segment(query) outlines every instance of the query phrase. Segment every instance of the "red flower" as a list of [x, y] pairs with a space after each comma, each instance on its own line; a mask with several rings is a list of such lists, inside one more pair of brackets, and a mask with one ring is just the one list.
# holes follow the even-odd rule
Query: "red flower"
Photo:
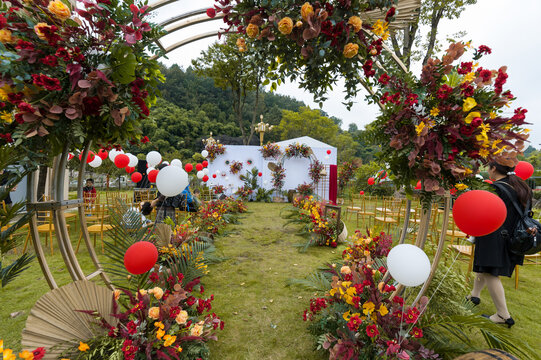
[[139, 97], [134, 97], [133, 100], [138, 107], [139, 107], [141, 111], [145, 116], [149, 116], [149, 109], [143, 99]]
[[478, 117], [474, 118], [471, 122], [471, 126], [473, 127], [477, 127], [480, 126], [483, 122], [483, 120], [484, 119]]
[[84, 113], [85, 115], [94, 116], [98, 116], [100, 113], [100, 107], [102, 106], [102, 102], [101, 101], [97, 96], [92, 96], [94, 97], [85, 97], [83, 100], [84, 109]]
[[398, 296], [396, 296], [391, 300], [395, 303], [401, 306], [403, 306], [404, 302], [403, 298]]
[[148, 143], [150, 141], [148, 137], [149, 136], [145, 136], [141, 138], [141, 143]]
[[111, 1], [109, 0], [97, 0], [97, 3], [103, 3], [101, 4], [111, 5]]
[[453, 90], [454, 89], [446, 84], [444, 84], [437, 90], [437, 94], [436, 94], [438, 99], [446, 99], [452, 92]]
[[450, 193], [452, 196], [456, 195], [457, 191], [457, 189], [453, 187], [454, 188], [449, 189]]
[[211, 8], [208, 8], [206, 11], [207, 16], [211, 18], [214, 18], [216, 15], [215, 9]]
[[41, 59], [40, 58], [40, 62], [44, 64], [52, 67], [56, 67], [58, 63], [56, 57], [52, 55], [49, 55], [45, 57]]
[[373, 61], [371, 60], [367, 60], [363, 65], [362, 67], [366, 77], [370, 77], [374, 75], [375, 74], [375, 70], [372, 69], [373, 63]]
[[383, 85], [387, 85], [391, 79], [390, 76], [385, 73], [384, 73], [379, 77], [378, 81]]
[[520, 107], [516, 109], [515, 108], [514, 115], [512, 118], [514, 121], [515, 119], [515, 123], [520, 125], [521, 124], [524, 122], [525, 118], [525, 114], [527, 113], [527, 109], [523, 109]]
[[506, 90], [508, 91], [502, 93], [502, 95], [509, 99], [510, 100], [514, 99], [514, 95], [512, 94], [510, 90]]
[[413, 327], [411, 333], [415, 338], [419, 338], [423, 337], [423, 334], [422, 329], [415, 327]]
[[472, 97], [474, 93], [475, 88], [468, 83], [463, 83], [461, 86], [461, 92], [464, 97]]
[[15, 114], [15, 121], [19, 124], [23, 124], [24, 122], [23, 115], [22, 113], [19, 113]]
[[387, 11], [385, 19], [386, 22], [389, 22], [389, 19], [393, 17], [395, 15], [396, 11], [395, 7], [392, 7]]
[[46, 352], [44, 347], [40, 347], [32, 351], [33, 355], [35, 356], [33, 357], [35, 360], [39, 360], [43, 358]]
[[474, 128], [470, 126], [466, 126], [464, 125], [460, 127], [460, 133], [466, 136], [471, 136], [473, 134]]
[[481, 45], [478, 49], [478, 52], [482, 54], [491, 54], [491, 48], [489, 48], [489, 47], [485, 45]]
[[8, 95], [8, 99], [12, 104], [17, 105], [21, 102], [24, 95], [22, 92], [20, 93], [9, 93]]
[[491, 80], [492, 76], [492, 71], [487, 69], [479, 68], [477, 71], [478, 76], [481, 77], [483, 82], [487, 82]]
[[405, 313], [405, 319], [406, 323], [411, 324], [416, 323], [420, 314], [420, 313], [418, 309], [414, 307], [414, 308], [407, 309], [409, 310]]
[[137, 326], [133, 321], [129, 321], [126, 326], [127, 329], [129, 334], [132, 335], [136, 334], [137, 332]]
[[18, 105], [19, 110], [23, 112], [35, 113], [33, 112], [37, 111], [29, 104], [25, 102], [20, 102]]
[[416, 94], [410, 93], [412, 94], [409, 94], [404, 102], [406, 105], [411, 106], [418, 104], [418, 95]]
[[0, 29], [2, 29], [6, 27], [7, 25], [7, 19], [2, 15], [4, 14], [0, 14]]
[[34, 45], [30, 42], [29, 42], [19, 39], [18, 43], [17, 41], [17, 45], [15, 48], [19, 50], [34, 50]]
[[66, 48], [61, 47], [59, 48], [58, 48], [55, 54], [55, 56], [56, 56], [63, 59], [66, 63], [67, 62], [70, 60], [70, 55]]
[[12, 136], [11, 138], [11, 133], [8, 133], [4, 134], [0, 134], [0, 138], [4, 139], [7, 143], [12, 143], [13, 141]]
[[362, 322], [362, 321], [358, 315], [356, 315], [351, 317], [347, 324], [347, 327], [352, 331], [357, 331]]
[[506, 83], [508, 76], [502, 68], [501, 67], [498, 71], [498, 73], [497, 77], [495, 81], [495, 92], [496, 94], [500, 94], [502, 91], [503, 85]]
[[152, 272], [149, 277], [150, 281], [154, 283], [157, 283], [159, 279], [159, 275], [155, 272]]
[[474, 62], [461, 62], [460, 66], [457, 70], [458, 74], [464, 75], [472, 71], [473, 63]]
[[372, 325], [367, 326], [366, 331], [367, 335], [372, 338], [372, 337], [376, 337], [374, 336], [379, 335], [379, 332], [376, 325], [372, 324]]
[[43, 86], [46, 90], [51, 91], [58, 91], [62, 90], [62, 88], [58, 79], [49, 77], [46, 75], [41, 74], [40, 77], [41, 86]]

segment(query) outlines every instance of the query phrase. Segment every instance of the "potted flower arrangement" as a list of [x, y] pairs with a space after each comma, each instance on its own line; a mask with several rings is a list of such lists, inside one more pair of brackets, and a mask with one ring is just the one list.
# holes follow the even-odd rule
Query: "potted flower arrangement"
[[152, 56], [161, 54], [154, 41], [163, 32], [145, 19], [149, 13], [149, 7], [113, 0], [93, 2], [77, 0], [85, 6], [77, 7], [60, 0], [40, 0], [31, 2], [14, 0], [9, 0], [0, 5], [0, 47], [3, 57], [0, 67], [2, 78], [0, 82], [0, 115], [3, 120], [0, 124], [0, 134], [10, 134], [9, 138], [3, 137], [3, 141], [9, 140], [18, 145], [27, 142], [32, 144], [32, 148], [47, 149], [54, 156], [67, 148], [71, 149], [83, 148], [83, 143], [94, 140], [103, 143], [114, 143], [140, 136], [140, 119], [149, 115], [149, 107], [156, 99], [158, 82], [163, 80], [158, 63]]
[[230, 173], [232, 174], [236, 174], [240, 172], [242, 170], [243, 166], [242, 162], [234, 161], [230, 164]]
[[286, 158], [297, 157], [305, 157], [303, 158], [309, 157], [312, 152], [311, 148], [307, 145], [305, 144], [295, 143], [287, 146], [284, 153]]
[[260, 148], [259, 150], [261, 153], [264, 159], [269, 159], [273, 158], [274, 159], [278, 159], [282, 154], [282, 153], [279, 146], [275, 143], [268, 143]]
[[315, 160], [310, 164], [309, 171], [309, 176], [313, 183], [317, 185], [319, 181], [323, 175], [324, 171], [324, 167], [323, 163], [317, 160]]
[[215, 160], [215, 159], [218, 155], [222, 155], [225, 153], [226, 149], [224, 145], [218, 142], [209, 142], [205, 147], [206, 151], [207, 150], [208, 154], [207, 158], [211, 161]]

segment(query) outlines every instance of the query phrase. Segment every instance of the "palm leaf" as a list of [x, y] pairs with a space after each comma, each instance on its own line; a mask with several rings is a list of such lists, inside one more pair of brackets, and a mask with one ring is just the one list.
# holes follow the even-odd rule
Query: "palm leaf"
[[308, 290], [312, 290], [320, 292], [324, 292], [328, 291], [331, 287], [331, 278], [328, 273], [317, 271], [302, 279], [291, 278], [286, 281], [287, 286], [298, 286]]
[[0, 275], [1, 283], [2, 287], [4, 287], [11, 282], [25, 270], [28, 269], [30, 264], [35, 257], [34, 255], [29, 255], [27, 252], [14, 261], [7, 267], [2, 267], [2, 263], [0, 259]]

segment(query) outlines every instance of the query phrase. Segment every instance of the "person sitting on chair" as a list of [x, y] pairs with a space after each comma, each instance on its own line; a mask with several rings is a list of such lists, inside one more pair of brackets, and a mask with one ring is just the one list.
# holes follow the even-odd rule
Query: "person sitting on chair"
[[83, 188], [83, 198], [86, 205], [87, 203], [87, 207], [91, 207], [94, 203], [96, 199], [97, 195], [97, 194], [96, 190], [94, 186], [94, 182], [92, 178], [90, 178], [86, 180], [86, 184]]

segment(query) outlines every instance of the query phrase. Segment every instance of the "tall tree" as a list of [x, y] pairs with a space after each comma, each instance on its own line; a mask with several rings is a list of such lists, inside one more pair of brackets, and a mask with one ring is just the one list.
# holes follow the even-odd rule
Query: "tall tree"
[[[422, 59], [423, 66], [438, 48], [438, 41], [437, 37], [439, 24], [442, 19], [455, 19], [459, 17], [468, 5], [474, 5], [478, 0], [423, 0], [421, 3], [420, 13], [417, 21], [411, 23], [403, 29], [391, 33], [391, 41], [393, 46], [393, 50], [406, 66], [409, 70], [412, 61], [418, 61]], [[429, 26], [429, 32], [424, 39], [418, 29], [422, 26]]]
[[[228, 35], [224, 43], [215, 43], [202, 53], [200, 57], [192, 61], [196, 74], [212, 78], [216, 86], [224, 90], [228, 89], [232, 91], [233, 95], [232, 101], [237, 123], [240, 129], [244, 145], [248, 144], [254, 132], [254, 127], [257, 117], [257, 110], [259, 103], [259, 86], [263, 75], [264, 67], [260, 65], [260, 57], [249, 49], [244, 51], [240, 51], [236, 41], [240, 38], [238, 35]], [[251, 124], [247, 124], [244, 120], [244, 112], [248, 93], [256, 91], [255, 107], [252, 116]]]

